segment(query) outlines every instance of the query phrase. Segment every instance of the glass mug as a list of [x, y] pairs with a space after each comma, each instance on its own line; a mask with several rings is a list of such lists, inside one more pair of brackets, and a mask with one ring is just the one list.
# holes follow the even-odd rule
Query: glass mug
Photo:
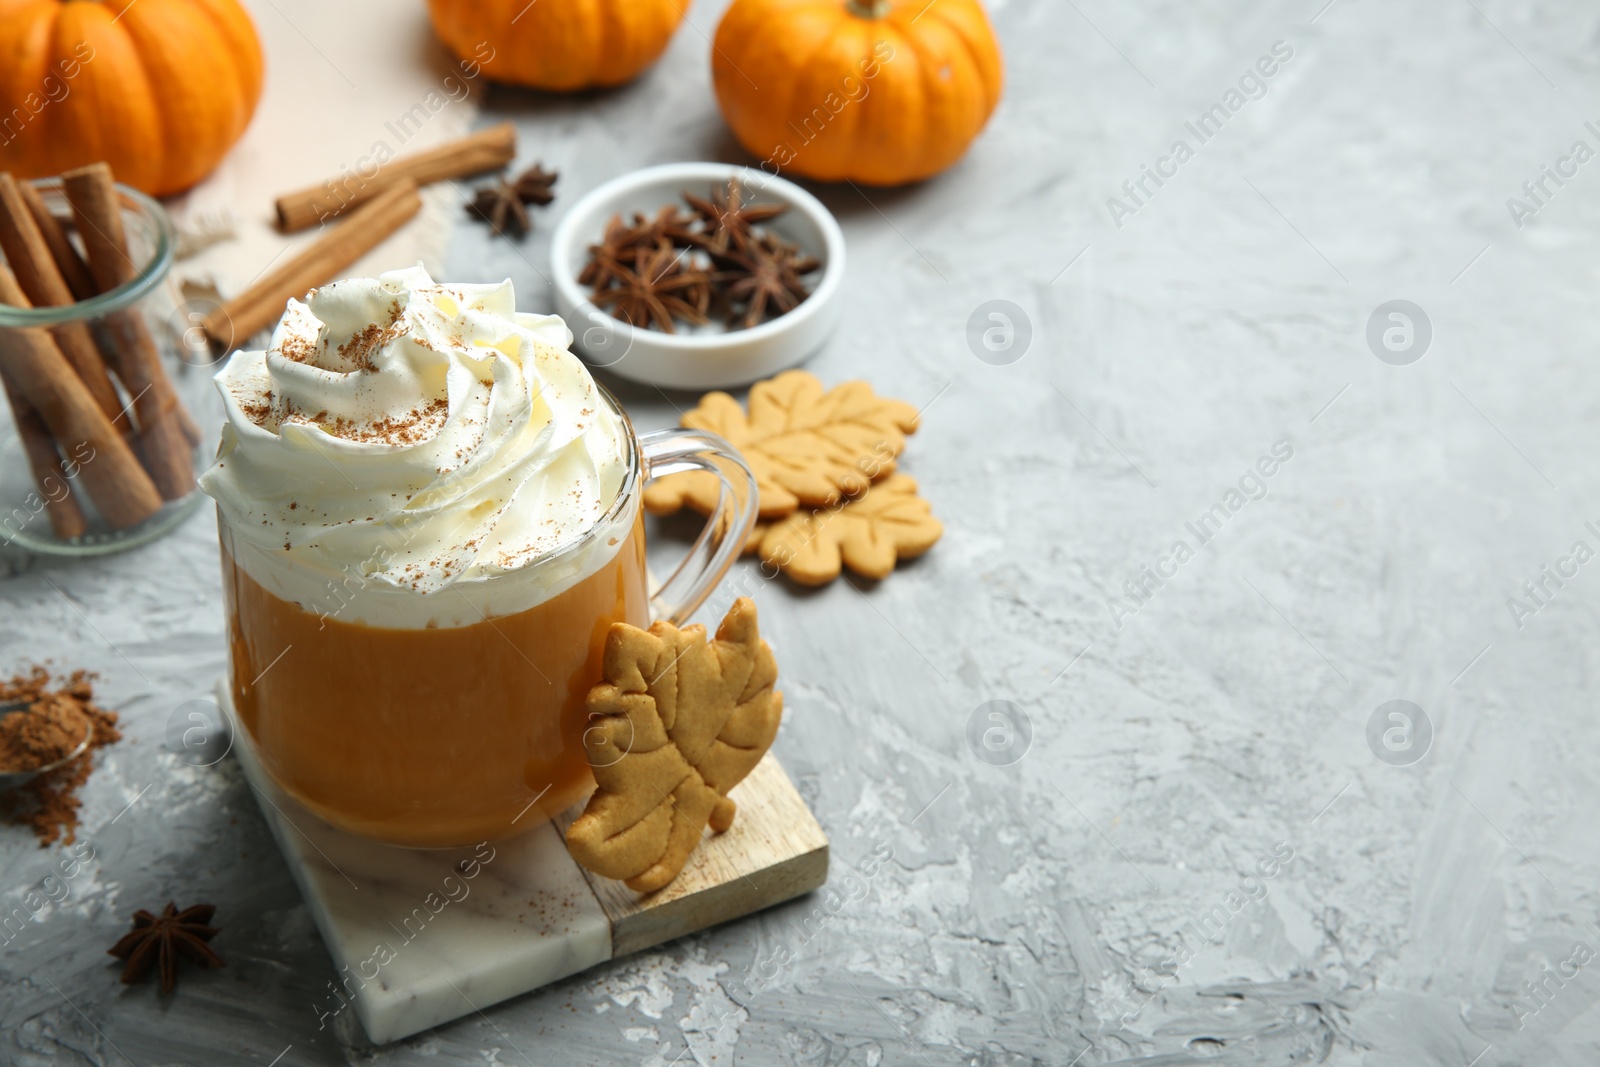
[[[258, 762], [275, 783], [312, 812], [343, 830], [399, 846], [454, 847], [511, 836], [539, 825], [581, 800], [594, 785], [581, 740], [588, 724], [584, 698], [600, 677], [605, 636], [614, 621], [648, 628], [653, 615], [678, 625], [707, 598], [738, 556], [757, 514], [756, 480], [732, 447], [714, 434], [672, 428], [639, 436], [611, 394], [600, 392], [623, 425], [627, 467], [615, 502], [578, 542], [505, 575], [483, 578], [479, 591], [498, 581], [528, 580], [527, 567], [548, 571], [560, 591], [530, 608], [461, 625], [400, 629], [343, 620], [319, 606], [282, 600], [249, 575], [236, 553], [247, 552], [250, 567], [289, 566], [235, 536], [219, 511], [234, 709]], [[685, 558], [652, 598], [647, 589], [641, 488], [649, 478], [690, 470], [710, 471], [723, 483], [718, 506]], [[573, 585], [561, 578], [608, 547], [611, 555]]]

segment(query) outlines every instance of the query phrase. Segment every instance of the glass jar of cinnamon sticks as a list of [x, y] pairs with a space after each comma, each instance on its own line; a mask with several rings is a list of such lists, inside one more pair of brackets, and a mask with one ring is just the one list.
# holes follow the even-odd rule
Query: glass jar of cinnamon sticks
[[31, 184], [0, 173], [0, 384], [7, 400], [0, 421], [0, 541], [38, 552], [72, 555], [104, 554], [147, 542], [172, 529], [199, 506], [195, 474], [201, 432], [169, 374], [158, 327], [172, 303], [164, 284], [175, 254], [173, 228], [159, 203], [115, 183], [108, 166], [97, 164]]

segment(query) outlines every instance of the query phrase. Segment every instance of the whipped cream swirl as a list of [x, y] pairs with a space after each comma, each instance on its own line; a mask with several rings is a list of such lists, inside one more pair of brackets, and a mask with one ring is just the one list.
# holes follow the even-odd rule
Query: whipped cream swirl
[[221, 507], [236, 562], [271, 591], [307, 609], [380, 625], [460, 625], [531, 606], [595, 569], [616, 551], [616, 538], [595, 538], [598, 559], [570, 560], [510, 595], [476, 595], [474, 588], [506, 594], [519, 583], [497, 581], [584, 540], [617, 500], [629, 463], [625, 429], [583, 365], [568, 349], [572, 337], [560, 317], [516, 313], [513, 285], [441, 285], [420, 266], [371, 278], [335, 282], [290, 303], [266, 351], [236, 352], [216, 377], [227, 412], [219, 456], [199, 482]]

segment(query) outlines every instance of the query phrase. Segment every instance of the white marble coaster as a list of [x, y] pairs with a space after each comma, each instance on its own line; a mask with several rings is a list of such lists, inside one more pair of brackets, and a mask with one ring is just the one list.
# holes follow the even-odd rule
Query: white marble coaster
[[[740, 810], [732, 830], [704, 841], [680, 876], [665, 889], [644, 897], [576, 866], [556, 825], [549, 824], [508, 841], [453, 851], [418, 851], [383, 845], [333, 828], [292, 800], [265, 775], [251, 751], [248, 734], [235, 722], [233, 749], [333, 958], [337, 974], [318, 1009], [326, 1023], [351, 1006], [371, 1040], [379, 1044], [403, 1038], [623, 955], [753, 912], [817, 888], [827, 879], [828, 840], [771, 754], [732, 794]], [[218, 685], [218, 705], [235, 720], [226, 682]]]
[[[333, 957], [337, 974], [318, 1010], [327, 1022], [352, 1005], [369, 1037], [378, 1044], [405, 1037], [585, 969], [611, 957], [610, 922], [556, 829], [548, 824], [519, 837], [475, 850], [423, 851], [391, 847], [342, 832], [321, 821], [276, 787], [258, 765], [245, 732], [235, 725], [234, 751]], [[227, 686], [218, 686], [218, 702], [233, 719]]]

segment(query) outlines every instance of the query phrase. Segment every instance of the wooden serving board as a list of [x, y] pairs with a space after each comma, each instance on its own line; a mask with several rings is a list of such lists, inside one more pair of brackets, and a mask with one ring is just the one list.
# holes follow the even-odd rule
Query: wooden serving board
[[[333, 828], [303, 808], [267, 778], [250, 749], [248, 734], [234, 721], [234, 752], [333, 957], [335, 972], [317, 1012], [324, 1026], [352, 1007], [371, 1040], [380, 1044], [414, 1034], [613, 959], [734, 919], [814, 890], [827, 880], [829, 841], [777, 760], [770, 753], [730, 795], [739, 806], [734, 825], [723, 835], [708, 835], [677, 879], [654, 894], [642, 895], [578, 867], [567, 852], [562, 835], [579, 810], [511, 840], [473, 849], [415, 850], [383, 845]], [[226, 684], [220, 684], [217, 703], [234, 719]]]
[[[671, 883], [652, 894], [640, 895], [620, 883], [580, 868], [611, 926], [612, 957], [624, 956], [751, 913], [818, 888], [827, 880], [829, 841], [776, 758], [769, 753], [730, 795], [739, 807], [734, 824], [724, 835], [707, 833], [682, 873]], [[582, 810], [576, 807], [556, 821], [562, 836]]]

